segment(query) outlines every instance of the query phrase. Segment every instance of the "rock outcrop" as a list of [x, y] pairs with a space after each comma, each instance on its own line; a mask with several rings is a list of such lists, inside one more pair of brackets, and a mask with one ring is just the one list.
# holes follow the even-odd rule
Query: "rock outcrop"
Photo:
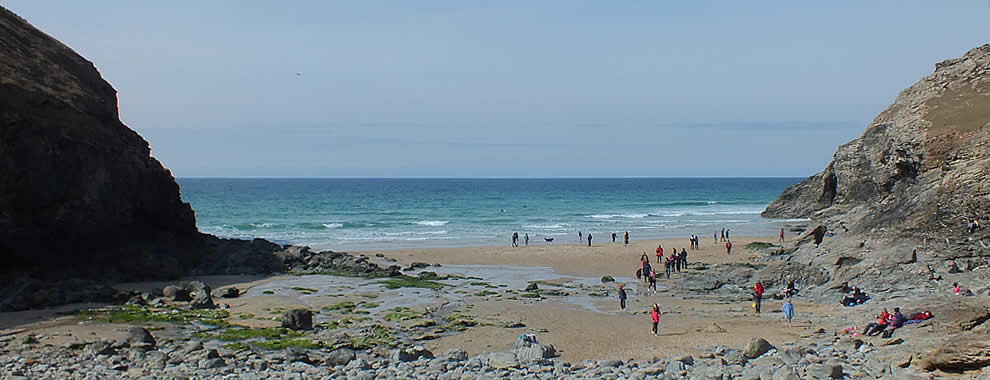
[[[861, 137], [839, 147], [832, 160], [823, 171], [788, 189], [761, 214], [767, 218], [811, 218], [811, 232], [797, 242], [797, 250], [786, 260], [797, 267], [818, 263], [835, 287], [849, 281], [877, 281], [887, 286], [893, 284], [916, 287], [929, 279], [938, 280], [947, 261], [959, 261], [970, 270], [986, 265], [990, 256], [990, 228], [985, 227], [990, 216], [990, 43], [971, 50], [961, 57], [936, 64], [934, 73], [901, 92], [890, 106], [873, 120]], [[985, 226], [974, 232], [968, 231], [967, 224], [975, 219]]]

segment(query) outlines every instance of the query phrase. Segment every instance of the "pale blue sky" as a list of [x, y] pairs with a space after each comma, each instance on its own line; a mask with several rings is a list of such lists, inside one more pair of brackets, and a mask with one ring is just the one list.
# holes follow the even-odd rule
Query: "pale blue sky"
[[890, 103], [899, 91], [933, 70], [933, 64], [990, 41], [990, 6], [986, 0], [921, 1], [725, 2], [431, 1], [171, 1], [167, 2], [3, 0], [4, 5], [93, 61], [119, 92], [122, 120], [150, 141], [155, 155], [178, 176], [804, 176], [823, 169], [838, 145], [860, 135], [872, 118]]

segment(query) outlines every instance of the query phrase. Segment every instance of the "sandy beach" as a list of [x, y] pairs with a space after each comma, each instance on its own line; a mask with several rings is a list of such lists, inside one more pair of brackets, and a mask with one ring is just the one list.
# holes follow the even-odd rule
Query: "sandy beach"
[[[744, 345], [756, 335], [778, 342], [796, 341], [811, 325], [800, 317], [791, 328], [784, 327], [779, 312], [781, 301], [765, 301], [761, 316], [753, 312], [748, 297], [735, 302], [676, 294], [662, 287], [679, 279], [676, 273], [670, 279], [661, 278], [657, 283], [661, 290], [655, 295], [631, 295], [627, 309], [621, 312], [617, 297], [604, 298], [597, 302], [605, 313], [590, 311], [551, 298], [538, 303], [526, 304], [508, 300], [477, 299], [471, 302], [476, 317], [494, 317], [521, 321], [544, 342], [553, 344], [560, 350], [563, 360], [574, 361], [606, 358], [619, 359], [646, 359], [681, 353], [691, 353], [704, 346], [717, 345]], [[511, 246], [427, 249], [362, 252], [368, 255], [383, 254], [405, 264], [416, 263], [549, 266], [563, 279], [569, 276], [600, 277], [604, 275], [633, 277], [641, 256], [645, 251], [657, 269], [655, 250], [662, 243], [666, 256], [674, 247], [679, 250], [689, 247], [688, 238], [633, 241], [627, 246], [623, 242], [619, 241], [588, 244], [536, 244], [515, 248]], [[431, 342], [426, 346], [438, 351], [454, 347], [462, 348], [473, 354], [507, 349], [520, 331], [491, 327], [479, 327], [462, 334], [447, 337]], [[727, 256], [724, 243], [714, 243], [710, 235], [707, 240], [702, 238], [698, 250], [689, 250], [688, 261], [713, 264], [750, 262], [752, 254], [743, 247], [753, 241], [772, 242], [776, 237], [734, 237], [732, 254]], [[663, 313], [660, 336], [651, 336], [648, 309], [654, 303], [660, 304]], [[795, 307], [803, 313], [827, 313], [834, 307], [795, 302]], [[726, 332], [706, 332], [712, 324], [716, 324]], [[549, 278], [532, 278], [536, 280], [556, 280]], [[738, 284], [745, 287], [753, 284]]]

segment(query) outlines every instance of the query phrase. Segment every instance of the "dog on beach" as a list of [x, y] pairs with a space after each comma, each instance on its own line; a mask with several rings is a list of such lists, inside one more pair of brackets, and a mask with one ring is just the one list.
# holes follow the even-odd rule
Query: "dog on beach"
[[545, 237], [544, 239], [546, 243], [546, 245], [551, 245], [554, 239], [555, 238], [549, 237]]

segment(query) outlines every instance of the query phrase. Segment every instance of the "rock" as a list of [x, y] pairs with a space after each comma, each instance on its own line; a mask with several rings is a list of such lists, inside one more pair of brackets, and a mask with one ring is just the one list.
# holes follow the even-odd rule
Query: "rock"
[[281, 327], [293, 330], [311, 330], [313, 327], [312, 311], [305, 309], [292, 309], [292, 310], [283, 311]]
[[450, 349], [442, 355], [442, 358], [452, 362], [462, 362], [467, 360], [468, 356], [467, 352], [461, 349], [454, 348]]
[[308, 364], [312, 364], [312, 362], [305, 350], [295, 347], [290, 347], [285, 350], [284, 358], [285, 356], [285, 362], [290, 363], [296, 362], [300, 362]]
[[202, 341], [196, 340], [192, 340], [187, 342], [180, 351], [181, 352], [186, 355], [199, 351], [203, 350], [204, 348]]
[[331, 351], [325, 360], [325, 364], [333, 366], [340, 365], [345, 365], [356, 358], [356, 354], [355, 351], [349, 348], [338, 348], [337, 350]]
[[981, 369], [990, 365], [990, 337], [985, 333], [968, 333], [961, 336], [956, 336], [951, 339], [924, 356], [923, 368], [928, 371], [939, 370], [950, 372], [960, 372]]
[[178, 285], [168, 285], [163, 289], [162, 294], [163, 297], [171, 301], [190, 301], [191, 299], [190, 295], [188, 290], [182, 286]]
[[599, 367], [608, 368], [617, 368], [622, 366], [623, 362], [620, 360], [600, 360], [596, 363]]
[[526, 339], [525, 336], [521, 335], [515, 341], [513, 345], [513, 352], [519, 361], [524, 363], [541, 362], [547, 359], [553, 358], [557, 355], [557, 351], [553, 345], [547, 345], [534, 343]]
[[212, 295], [216, 298], [235, 298], [239, 297], [240, 293], [239, 289], [235, 287], [226, 287], [228, 288], [217, 289]]
[[774, 347], [774, 346], [762, 338], [757, 337], [752, 339], [746, 347], [743, 352], [744, 356], [749, 359], [754, 359], [762, 355], [767, 352]]
[[488, 366], [497, 369], [506, 369], [520, 366], [515, 354], [512, 353], [502, 352], [491, 353], [488, 359]]
[[391, 357], [392, 362], [409, 362], [417, 360], [421, 358], [426, 358], [430, 359], [435, 358], [433, 354], [422, 346], [416, 346], [408, 348], [393, 350]]
[[525, 291], [535, 291], [539, 290], [538, 284], [535, 282], [530, 282], [525, 289]]
[[601, 281], [603, 284], [608, 283], [614, 283], [615, 281], [615, 280], [612, 276], [608, 275], [606, 275], [601, 278]]
[[132, 347], [142, 349], [150, 349], [156, 347], [156, 340], [147, 329], [139, 327], [130, 327], [127, 331], [126, 342]]
[[842, 379], [844, 375], [841, 365], [829, 364], [815, 364], [810, 366], [808, 370], [809, 377], [817, 379]]
[[211, 358], [209, 359], [205, 359], [199, 362], [199, 368], [204, 369], [213, 369], [226, 367], [227, 363], [221, 358]]

